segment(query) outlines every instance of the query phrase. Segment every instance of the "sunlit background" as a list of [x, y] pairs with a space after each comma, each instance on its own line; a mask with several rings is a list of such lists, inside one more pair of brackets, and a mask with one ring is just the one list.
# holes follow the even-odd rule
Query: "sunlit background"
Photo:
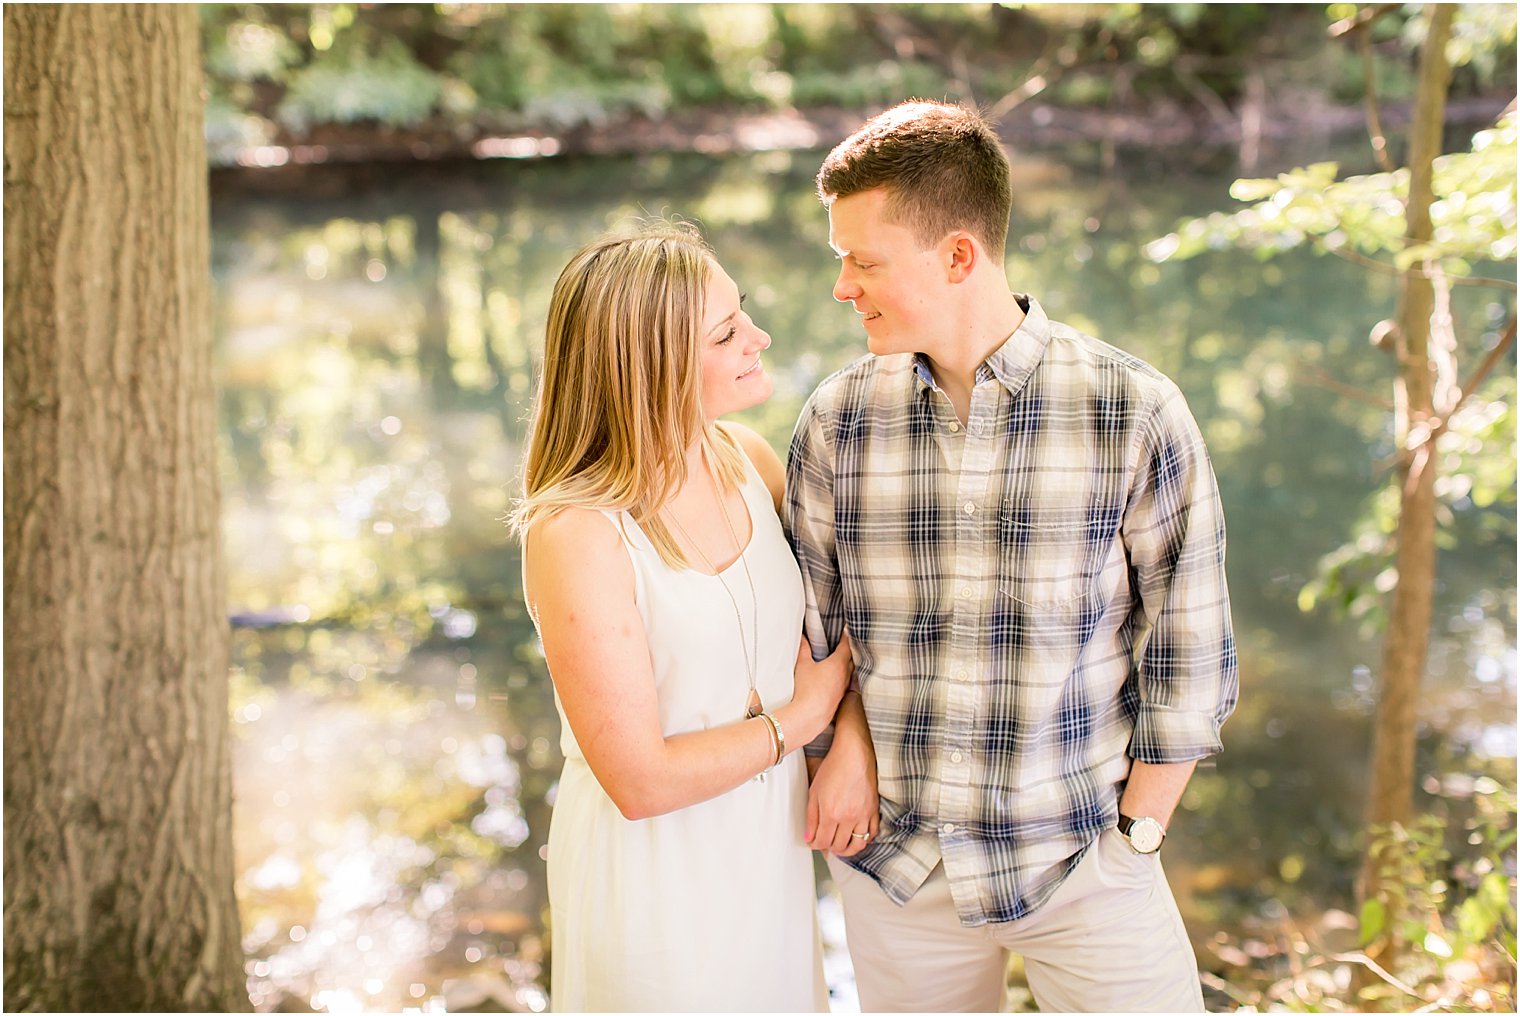
[[[739, 416], [784, 453], [798, 409], [817, 381], [865, 351], [854, 313], [830, 300], [834, 264], [812, 182], [821, 150], [546, 158], [542, 141], [479, 154], [529, 156], [362, 174], [309, 166], [301, 184], [266, 192], [222, 180], [214, 191], [213, 236], [226, 543], [233, 619], [237, 881], [253, 1002], [261, 1010], [544, 1010], [550, 997], [544, 851], [561, 758], [550, 681], [520, 594], [518, 550], [500, 521], [511, 506], [550, 285], [573, 250], [610, 226], [644, 215], [677, 216], [698, 222], [774, 343], [767, 357], [775, 397]], [[1351, 880], [1359, 858], [1378, 637], [1372, 600], [1342, 616], [1301, 601], [1323, 558], [1344, 543], [1384, 482], [1393, 448], [1389, 412], [1346, 391], [1390, 392], [1393, 362], [1368, 346], [1368, 333], [1395, 305], [1391, 278], [1307, 249], [1266, 262], [1228, 250], [1183, 263], [1152, 261], [1145, 249], [1183, 218], [1228, 207], [1240, 151], [1014, 144], [1015, 200], [1008, 277], [1058, 318], [1148, 360], [1180, 384], [1206, 436], [1228, 515], [1230, 579], [1242, 674], [1241, 705], [1224, 730], [1225, 753], [1193, 779], [1167, 842], [1167, 868], [1206, 972], [1249, 964], [1252, 935], [1290, 918], [1332, 934], [1353, 928]], [[1515, 776], [1515, 511], [1489, 505], [1476, 432], [1514, 418], [1512, 366], [1485, 388], [1487, 419], [1450, 434], [1442, 452], [1458, 465], [1437, 582], [1437, 621], [1421, 712], [1422, 802], [1467, 812]], [[1496, 332], [1512, 313], [1513, 290], [1463, 287], [1456, 312], [1471, 334]], [[837, 909], [819, 865], [835, 1009], [856, 1004]], [[1264, 155], [1262, 175], [1326, 155], [1319, 142]], [[1372, 170], [1364, 138], [1350, 137], [1338, 155]], [[292, 157], [267, 146], [242, 148], [255, 163]]]
[[[238, 878], [257, 1005], [295, 996], [329, 1010], [425, 1006], [453, 982], [452, 1010], [482, 999], [537, 1011], [546, 1002], [544, 848], [560, 756], [550, 683], [520, 596], [518, 551], [499, 521], [510, 506], [548, 289], [570, 251], [611, 224], [653, 212], [697, 220], [772, 337], [773, 400], [740, 416], [783, 451], [803, 398], [822, 377], [864, 350], [853, 313], [829, 299], [833, 262], [811, 183], [818, 152], [715, 159], [701, 156], [548, 161], [429, 172], [337, 200], [220, 198], [214, 212], [227, 546], [234, 604]], [[1141, 154], [1106, 172], [1082, 149], [1021, 154], [1008, 276], [1056, 316], [1147, 359], [1180, 383], [1208, 439], [1228, 514], [1230, 577], [1242, 658], [1242, 704], [1225, 730], [1226, 753], [1192, 782], [1168, 846], [1168, 868], [1194, 932], [1307, 901], [1347, 899], [1364, 782], [1376, 641], [1352, 624], [1299, 610], [1299, 591], [1380, 481], [1373, 459], [1391, 451], [1385, 412], [1294, 378], [1307, 365], [1375, 391], [1387, 387], [1389, 363], [1367, 354], [1367, 332], [1392, 303], [1391, 284], [1341, 260], [1304, 254], [1261, 265], [1243, 253], [1178, 265], [1152, 265], [1139, 251], [1183, 216], [1220, 207], [1232, 174], [1148, 169]], [[1455, 517], [1461, 550], [1443, 554], [1422, 766], [1435, 779], [1468, 783], [1515, 758], [1514, 517], [1473, 511]], [[1464, 315], [1496, 322], [1508, 313], [1490, 294], [1470, 293]]]

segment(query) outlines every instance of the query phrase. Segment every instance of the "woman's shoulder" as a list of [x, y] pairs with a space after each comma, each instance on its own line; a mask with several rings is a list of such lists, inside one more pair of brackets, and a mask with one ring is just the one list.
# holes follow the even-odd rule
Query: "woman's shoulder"
[[547, 556], [556, 560], [594, 558], [604, 554], [622, 541], [615, 521], [605, 512], [593, 508], [572, 506], [562, 508], [536, 521], [526, 535], [525, 546], [535, 551], [531, 556], [538, 557]]
[[621, 550], [623, 539], [615, 520], [600, 510], [582, 507], [565, 507], [536, 521], [525, 535], [523, 573], [525, 593], [535, 617], [538, 603], [544, 597], [553, 602], [582, 598], [587, 589], [602, 591], [632, 582], [632, 569], [628, 555]]

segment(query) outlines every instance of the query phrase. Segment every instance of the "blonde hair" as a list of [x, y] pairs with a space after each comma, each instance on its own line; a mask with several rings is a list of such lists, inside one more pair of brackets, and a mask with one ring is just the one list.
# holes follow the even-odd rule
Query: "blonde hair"
[[732, 490], [744, 483], [743, 453], [729, 433], [704, 420], [701, 398], [701, 325], [714, 256], [693, 227], [659, 222], [636, 232], [606, 235], [576, 252], [555, 283], [548, 314], [542, 370], [526, 440], [523, 494], [508, 522], [523, 541], [535, 523], [570, 507], [629, 512], [665, 562], [676, 569], [690, 566], [658, 511], [687, 481], [687, 448], [699, 441], [721, 487]]

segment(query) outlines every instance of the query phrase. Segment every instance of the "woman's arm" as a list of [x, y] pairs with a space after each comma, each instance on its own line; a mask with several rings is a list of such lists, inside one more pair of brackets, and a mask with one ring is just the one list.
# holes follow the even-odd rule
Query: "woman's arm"
[[[879, 831], [879, 808], [875, 756], [860, 694], [853, 691], [845, 693], [834, 719], [834, 745], [825, 758], [807, 758], [810, 786], [805, 841], [814, 848], [847, 857], [862, 850]], [[724, 422], [764, 479], [780, 513], [784, 495], [785, 469], [776, 453], [760, 435], [744, 425]], [[858, 832], [868, 832], [870, 839], [851, 836]], [[840, 646], [848, 645], [848, 638], [842, 638]]]
[[[524, 588], [530, 612], [537, 623], [553, 682], [573, 734], [594, 774], [625, 818], [638, 819], [662, 814], [718, 796], [768, 768], [776, 757], [767, 722], [757, 717], [706, 730], [663, 737], [648, 645], [635, 601], [633, 569], [617, 532], [605, 517], [594, 511], [571, 508], [534, 526], [524, 550]], [[827, 723], [848, 680], [849, 646], [844, 642], [843, 651], [816, 665], [805, 648], [800, 653], [793, 701], [771, 711], [784, 732], [788, 752], [810, 741]]]

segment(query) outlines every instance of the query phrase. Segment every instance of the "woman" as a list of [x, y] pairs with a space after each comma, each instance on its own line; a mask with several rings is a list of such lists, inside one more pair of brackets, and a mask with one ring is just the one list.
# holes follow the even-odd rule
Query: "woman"
[[[811, 856], [803, 840], [807, 784], [800, 749], [828, 725], [849, 680], [848, 644], [819, 664], [799, 643], [803, 610], [802, 583], [777, 519], [784, 470], [759, 435], [716, 418], [764, 401], [772, 389], [759, 355], [771, 342], [742, 309], [740, 292], [693, 231], [668, 226], [591, 243], [571, 260], [555, 285], [548, 317], [543, 373], [526, 451], [525, 494], [514, 521], [524, 541], [524, 592], [542, 640], [563, 721], [563, 768], [548, 843], [556, 1010], [825, 1010]], [[861, 814], [855, 838], [863, 843], [875, 830]]]

